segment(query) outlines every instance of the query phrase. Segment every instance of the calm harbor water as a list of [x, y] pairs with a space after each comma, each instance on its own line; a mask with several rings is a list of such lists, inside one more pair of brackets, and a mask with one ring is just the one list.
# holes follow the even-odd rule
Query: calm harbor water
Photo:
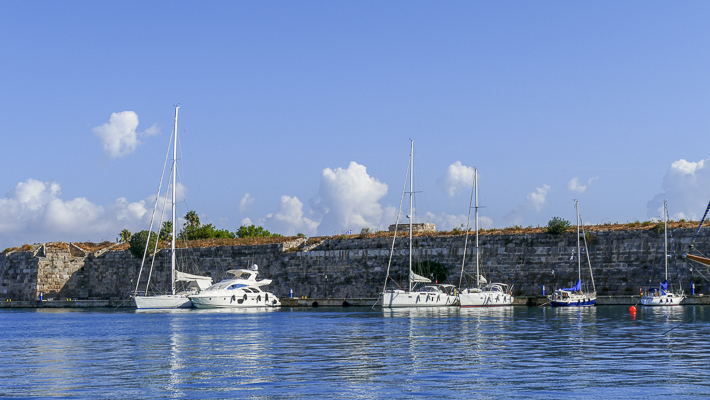
[[690, 398], [710, 395], [710, 306], [688, 306], [672, 308], [640, 308], [634, 319], [626, 307], [611, 306], [582, 309], [515, 307], [492, 309], [387, 310], [364, 308], [285, 309], [272, 311], [198, 310], [158, 311], [75, 309], [1, 310], [0, 397], [49, 398], [249, 398], [259, 399], [304, 398], [372, 399], [377, 398], [637, 398], [662, 395]]

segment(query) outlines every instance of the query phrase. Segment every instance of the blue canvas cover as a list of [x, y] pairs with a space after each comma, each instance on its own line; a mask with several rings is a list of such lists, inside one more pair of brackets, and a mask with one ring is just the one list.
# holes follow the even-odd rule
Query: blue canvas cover
[[668, 288], [668, 284], [666, 279], [661, 285], [660, 284], [662, 294], [665, 295]]
[[581, 289], [581, 280], [578, 280], [575, 286], [571, 288], [565, 288], [561, 290], [570, 291], [580, 291]]

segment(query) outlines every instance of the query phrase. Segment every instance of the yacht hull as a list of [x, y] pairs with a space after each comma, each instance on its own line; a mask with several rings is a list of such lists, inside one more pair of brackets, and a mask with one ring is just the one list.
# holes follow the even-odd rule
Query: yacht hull
[[551, 301], [551, 307], [582, 307], [595, 306], [596, 302], [596, 298], [592, 298], [590, 299], [582, 299], [574, 301], [570, 300], [562, 301]]
[[460, 293], [459, 295], [460, 307], [492, 307], [511, 306], [513, 302], [513, 296], [503, 293], [488, 293], [483, 292], [479, 293]]
[[456, 297], [445, 293], [413, 292], [396, 291], [394, 292], [387, 292], [382, 294], [382, 303], [384, 308], [415, 307], [444, 307], [456, 305]]
[[137, 309], [164, 309], [187, 308], [191, 308], [192, 304], [189, 298], [184, 295], [159, 295], [155, 296], [135, 296], [133, 299]]
[[241, 308], [274, 307], [282, 306], [277, 296], [270, 293], [264, 292], [257, 294], [250, 294], [216, 293], [210, 293], [204, 292], [200, 294], [190, 296], [193, 306], [200, 309], [219, 308]]
[[666, 293], [665, 295], [659, 296], [650, 296], [644, 295], [641, 300], [641, 303], [645, 306], [679, 306], [682, 301], [685, 297], [677, 295], [670, 293]]

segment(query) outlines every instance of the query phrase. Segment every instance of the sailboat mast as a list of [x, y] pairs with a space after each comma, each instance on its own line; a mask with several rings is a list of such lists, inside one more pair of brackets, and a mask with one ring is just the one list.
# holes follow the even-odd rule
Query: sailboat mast
[[175, 250], [176, 232], [176, 175], [177, 145], [178, 123], [178, 114], [179, 106], [176, 106], [175, 112], [174, 131], [173, 163], [172, 168], [172, 221], [171, 244], [171, 294], [175, 295], [175, 274], [176, 254]]
[[668, 247], [667, 238], [667, 202], [668, 201], [664, 200], [664, 248], [665, 270], [665, 278], [667, 283], [668, 273], [668, 254], [667, 245]]
[[474, 200], [474, 196], [476, 184], [476, 180], [474, 176], [474, 181], [472, 185], [472, 189], [468, 212], [464, 245], [462, 261], [462, 266], [460, 278], [459, 283], [459, 290], [461, 289], [465, 268], [465, 262], [467, 250], [468, 236], [469, 238], [470, 223], [471, 209], [473, 208]]
[[580, 217], [579, 212], [578, 201], [575, 200], [575, 206], [577, 214], [577, 243], [578, 275], [578, 281], [581, 282], [581, 261], [580, 240]]
[[412, 287], [412, 275], [413, 271], [412, 268], [412, 241], [413, 205], [413, 196], [414, 192], [413, 185], [413, 140], [410, 140], [411, 144], [410, 155], [410, 202], [409, 225], [409, 272], [410, 276], [409, 283], [409, 290], [411, 293]]
[[478, 196], [477, 173], [477, 168], [474, 168], [474, 179], [475, 201], [475, 215], [474, 222], [476, 235], [475, 238], [476, 260], [476, 279], [477, 287], [480, 287], [479, 259], [479, 237], [478, 214]]

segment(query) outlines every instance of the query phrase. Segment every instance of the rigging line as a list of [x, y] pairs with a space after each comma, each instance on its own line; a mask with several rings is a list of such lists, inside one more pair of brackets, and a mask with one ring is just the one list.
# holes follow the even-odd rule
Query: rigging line
[[459, 281], [458, 288], [460, 292], [465, 270], [465, 263], [467, 248], [468, 236], [469, 238], [470, 222], [471, 210], [473, 203], [474, 198], [474, 194], [475, 176], [473, 185], [472, 183], [472, 188], [470, 202], [468, 210], [468, 214], [466, 227], [466, 231], [464, 245], [462, 261], [461, 274]]
[[662, 333], [661, 335], [665, 335], [675, 329], [688, 322], [690, 322], [695, 320], [695, 317], [693, 316], [692, 320], [684, 320], [672, 328]]
[[[148, 287], [151, 281], [153, 269], [154, 269], [154, 263], [157, 252], [157, 248], [159, 243], [159, 235], [158, 233], [156, 240], [151, 260], [150, 268], [146, 287], [146, 291], [144, 295], [147, 295]], [[160, 221], [161, 225], [164, 216], [168, 198], [169, 193], [172, 185], [169, 180], [165, 196], [165, 198], [162, 209]], [[148, 232], [148, 237], [146, 247], [149, 245], [151, 235], [153, 234], [152, 230]]]
[[585, 250], [586, 256], [588, 263], [590, 271], [590, 275], [592, 283], [594, 293], [596, 293], [596, 290], [593, 275], [592, 267], [590, 259], [585, 230], [584, 231], [584, 226], [581, 214], [580, 212], [580, 224], [581, 224]]
[[[149, 228], [149, 232], [151, 232], [153, 227], [154, 220], [155, 214], [160, 197], [160, 193], [162, 189], [162, 185], [167, 164], [169, 156], [173, 141], [173, 136], [171, 134], [168, 148], [165, 159], [158, 190], [153, 210], [151, 216], [151, 220]], [[139, 272], [138, 278], [136, 284], [136, 288], [134, 292], [136, 295], [138, 292], [138, 288], [140, 283], [140, 279], [144, 266], [145, 260], [147, 253], [148, 245], [149, 241], [147, 241], [144, 251]], [[175, 125], [173, 125], [173, 132], [175, 129]], [[147, 284], [146, 287], [147, 290]]]
[[703, 224], [708, 214], [708, 211], [710, 211], [710, 202], [709, 202], [702, 219], [701, 220], [697, 229], [689, 246], [689, 249], [692, 249], [696, 239]]
[[[198, 197], [199, 195], [200, 203], [202, 204], [203, 210], [205, 207], [205, 203], [203, 193], [200, 186], [200, 179], [194, 179], [195, 184], [196, 182]], [[187, 158], [189, 161], [192, 171], [197, 171], [197, 169], [192, 158]], [[181, 137], [178, 143], [180, 147], [180, 152], [181, 160], [186, 160], [183, 155], [182, 150], [182, 139]], [[186, 130], [183, 131], [186, 133]]]
[[409, 175], [410, 169], [409, 159], [407, 165], [407, 173], [405, 174], [404, 185], [401, 198], [396, 220], [395, 225], [395, 230], [393, 235], [393, 239], [390, 251], [390, 254], [387, 269], [387, 273], [385, 283], [383, 289], [383, 293], [386, 292], [387, 278], [392, 279], [390, 275], [390, 271], [393, 255], [397, 233], [399, 230], [399, 221], [401, 214], [401, 210], [406, 189], [407, 179]]
[[[680, 289], [682, 292], [682, 282], [680, 274], [680, 270], [678, 265], [673, 237], [672, 232], [672, 224], [669, 223], [668, 225], [671, 225], [671, 229], [667, 229], [668, 235], [670, 238], [671, 249], [670, 254], [671, 256], [672, 254], [673, 264], [676, 270], [676, 278]], [[666, 206], [666, 221], [671, 221], [669, 217], [668, 209]], [[664, 254], [664, 257], [668, 257], [669, 254]]]

